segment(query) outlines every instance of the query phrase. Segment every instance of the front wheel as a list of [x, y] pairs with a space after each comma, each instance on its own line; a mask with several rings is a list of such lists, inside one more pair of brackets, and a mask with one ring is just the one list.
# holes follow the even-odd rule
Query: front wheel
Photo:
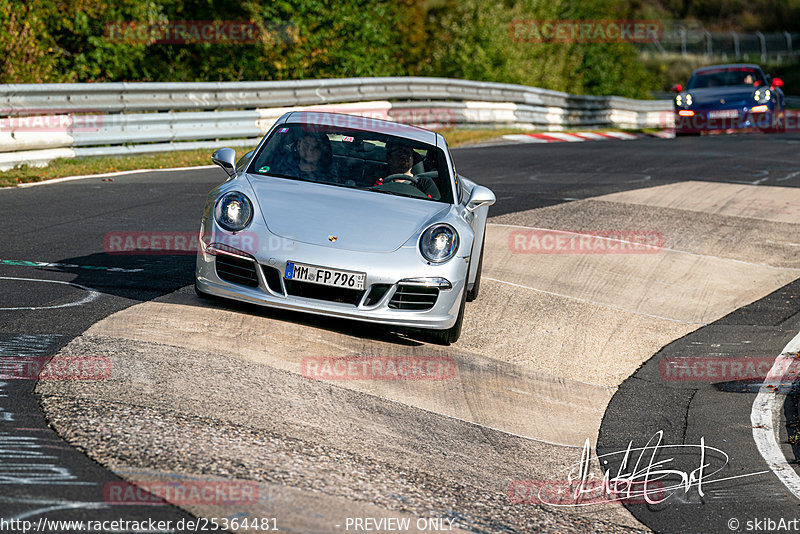
[[211, 301], [216, 300], [215, 296], [204, 292], [199, 289], [197, 282], [195, 282], [194, 287], [196, 295], [201, 299]]
[[481, 252], [479, 258], [475, 280], [472, 289], [468, 291], [466, 298], [466, 302], [471, 302], [477, 299], [479, 293], [481, 278], [482, 268], [482, 264], [484, 252], [485, 238], [485, 231], [484, 236], [482, 241]]

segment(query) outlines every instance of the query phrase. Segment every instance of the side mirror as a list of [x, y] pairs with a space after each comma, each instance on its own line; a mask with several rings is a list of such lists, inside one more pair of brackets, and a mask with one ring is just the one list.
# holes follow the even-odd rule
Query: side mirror
[[255, 151], [256, 150], [251, 150], [245, 154], [240, 158], [236, 164], [236, 169], [238, 173], [243, 172], [245, 167], [247, 166]]
[[213, 163], [221, 167], [232, 179], [236, 174], [235, 166], [236, 156], [235, 150], [230, 148], [220, 148], [212, 154], [211, 158]]
[[781, 88], [785, 85], [784, 84], [781, 78], [774, 78], [772, 81], [772, 87], [777, 88]]
[[677, 93], [681, 93], [683, 90], [683, 88], [681, 84], [677, 84], [672, 87], [672, 92]]
[[471, 213], [483, 206], [490, 206], [494, 204], [496, 200], [496, 198], [493, 192], [487, 188], [482, 186], [475, 186], [471, 193], [465, 209]]

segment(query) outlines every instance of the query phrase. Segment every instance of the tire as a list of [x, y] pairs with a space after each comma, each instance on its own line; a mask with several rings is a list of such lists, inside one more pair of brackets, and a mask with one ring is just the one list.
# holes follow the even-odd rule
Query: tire
[[674, 137], [681, 137], [700, 136], [700, 132], [676, 132]]
[[194, 286], [195, 292], [199, 298], [209, 301], [216, 300], [216, 297], [210, 294], [204, 292], [200, 290], [197, 284], [197, 282], [195, 282]]
[[467, 292], [466, 299], [467, 302], [473, 302], [478, 298], [480, 286], [482, 269], [482, 263], [484, 254], [485, 234], [485, 229], [484, 234], [482, 241], [481, 251], [477, 268], [476, 277], [472, 289]]
[[451, 328], [444, 330], [429, 330], [430, 335], [436, 343], [443, 345], [449, 345], [456, 342], [460, 337], [466, 304], [467, 291], [465, 287], [462, 295], [460, 307], [455, 324]]

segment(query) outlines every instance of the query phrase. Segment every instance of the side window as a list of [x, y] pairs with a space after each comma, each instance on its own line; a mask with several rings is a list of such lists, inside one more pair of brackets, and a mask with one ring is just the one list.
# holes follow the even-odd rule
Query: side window
[[[452, 170], [456, 187], [456, 195], [455, 195], [459, 202], [463, 202], [462, 195], [463, 192], [461, 182], [457, 173], [454, 162], [452, 164]], [[453, 161], [451, 156], [451, 162]]]
[[243, 172], [249, 163], [252, 157], [256, 150], [252, 150], [241, 156], [236, 165], [237, 173]]

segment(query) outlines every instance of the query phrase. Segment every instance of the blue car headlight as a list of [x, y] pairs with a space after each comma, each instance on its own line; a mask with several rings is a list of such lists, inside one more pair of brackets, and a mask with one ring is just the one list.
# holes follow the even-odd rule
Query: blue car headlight
[[223, 229], [234, 232], [242, 230], [248, 226], [252, 219], [253, 211], [252, 203], [244, 194], [234, 191], [225, 194], [218, 199], [215, 208], [215, 218], [217, 222]]
[[459, 242], [459, 237], [457, 231], [451, 226], [447, 224], [441, 223], [433, 225], [424, 231], [420, 239], [419, 246], [420, 251], [423, 257], [430, 262], [435, 263], [442, 263], [451, 259], [455, 254], [458, 248]]
[[770, 89], [756, 89], [753, 96], [755, 101], [759, 103], [766, 103], [770, 101], [772, 94]]

